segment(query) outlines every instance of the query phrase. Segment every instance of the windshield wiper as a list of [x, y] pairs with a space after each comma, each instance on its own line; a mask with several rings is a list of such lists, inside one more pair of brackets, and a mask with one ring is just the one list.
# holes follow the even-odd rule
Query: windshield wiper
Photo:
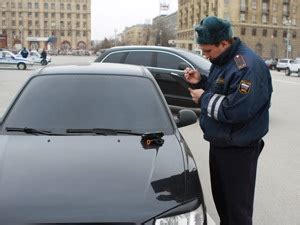
[[22, 128], [16, 127], [6, 127], [6, 131], [9, 132], [21, 132], [29, 134], [33, 134], [50, 135], [64, 135], [62, 134], [52, 133], [52, 132], [47, 130], [43, 130], [31, 128], [26, 127]]
[[91, 129], [68, 129], [67, 128], [66, 133], [76, 133], [83, 134], [90, 133], [100, 135], [111, 135], [124, 134], [135, 135], [140, 136], [144, 134], [140, 133], [134, 132], [130, 130], [119, 129], [115, 129], [99, 128], [93, 128]]

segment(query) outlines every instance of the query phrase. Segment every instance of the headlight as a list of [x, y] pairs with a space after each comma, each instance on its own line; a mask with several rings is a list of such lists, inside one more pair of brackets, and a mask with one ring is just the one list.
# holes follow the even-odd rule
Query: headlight
[[193, 211], [185, 214], [181, 214], [176, 216], [159, 219], [158, 218], [155, 222], [155, 225], [203, 225], [205, 220], [202, 204], [200, 207]]

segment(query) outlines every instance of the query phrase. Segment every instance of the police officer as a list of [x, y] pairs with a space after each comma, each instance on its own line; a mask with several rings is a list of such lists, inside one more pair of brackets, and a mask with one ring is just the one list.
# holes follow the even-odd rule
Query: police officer
[[26, 48], [24, 47], [21, 52], [21, 54], [23, 58], [27, 58], [29, 53], [28, 52]]
[[210, 142], [210, 151], [209, 156], [211, 183], [213, 197], [222, 225], [252, 225], [252, 219], [256, 175], [257, 161], [264, 144], [262, 137], [268, 132], [269, 122], [269, 111], [272, 89], [270, 72], [263, 60], [236, 37], [233, 37], [230, 22], [213, 16], [209, 16], [203, 19], [195, 29], [197, 33], [197, 41], [203, 53], [212, 63], [209, 76], [201, 76], [198, 71], [186, 68], [184, 76], [189, 83], [193, 84], [196, 89], [189, 89], [194, 102], [198, 104], [201, 109], [200, 118], [200, 125], [204, 135], [204, 139]]

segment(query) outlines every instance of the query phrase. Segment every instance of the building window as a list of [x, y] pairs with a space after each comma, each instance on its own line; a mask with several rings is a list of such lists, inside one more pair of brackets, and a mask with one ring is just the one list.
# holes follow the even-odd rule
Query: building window
[[21, 9], [23, 8], [23, 6], [22, 2], [19, 2], [18, 4], [18, 8]]
[[76, 27], [79, 28], [80, 26], [80, 22], [76, 22]]
[[297, 12], [297, 7], [295, 6], [293, 6], [292, 11], [294, 14]]
[[80, 31], [76, 31], [76, 36], [80, 37]]
[[49, 8], [49, 7], [48, 3], [44, 3], [44, 9], [48, 10]]
[[292, 36], [292, 38], [296, 38], [297, 36], [297, 32], [295, 31], [293, 31]]
[[273, 37], [277, 37], [277, 30], [273, 30]]
[[86, 37], [87, 36], [87, 32], [85, 31], [83, 31], [83, 36]]
[[267, 17], [264, 13], [262, 16], [262, 23], [266, 24], [267, 22]]
[[243, 27], [241, 29], [241, 35], [245, 35], [246, 33], [246, 29], [247, 28]]
[[35, 9], [39, 9], [39, 3], [35, 3]]
[[28, 2], [28, 9], [32, 9], [32, 3], [30, 2]]
[[277, 17], [275, 16], [272, 17], [272, 22], [273, 24], [277, 24]]
[[83, 6], [83, 10], [87, 10], [87, 5], [85, 3]]
[[266, 37], [267, 35], [267, 29], [263, 29], [263, 36]]
[[65, 34], [63, 30], [60, 35], [63, 36], [65, 36]]
[[67, 4], [67, 10], [71, 10], [71, 4]]
[[80, 5], [78, 4], [76, 4], [76, 10], [80, 10]]
[[11, 8], [15, 9], [13, 8], [15, 8], [15, 3], [13, 1], [11, 4]]
[[287, 36], [287, 31], [285, 29], [283, 32], [283, 38], [286, 38]]
[[278, 5], [277, 4], [273, 4], [273, 12], [277, 12]]
[[252, 15], [252, 23], [256, 23], [256, 15]]
[[69, 19], [71, 19], [71, 14], [69, 12], [67, 15], [68, 20]]
[[296, 19], [294, 17], [292, 20], [292, 25], [296, 26]]
[[60, 5], [60, 9], [63, 10], [64, 10], [64, 3], [61, 3]]
[[37, 12], [35, 12], [35, 18], [38, 18], [39, 17], [39, 13]]
[[54, 10], [55, 8], [55, 3], [51, 3], [51, 9]]
[[252, 9], [254, 9], [254, 11], [257, 7], [256, 0], [252, 0]]
[[61, 13], [60, 16], [60, 18], [64, 18], [64, 13]]
[[16, 21], [14, 20], [12, 20], [12, 26], [16, 26]]
[[68, 36], [72, 36], [72, 32], [70, 31], [68, 31]]
[[242, 13], [240, 15], [240, 20], [241, 22], [245, 22], [245, 15], [246, 14]]
[[76, 14], [76, 18], [79, 19], [80, 19], [80, 14]]
[[55, 13], [51, 13], [51, 17], [54, 18], [55, 18]]
[[252, 36], [256, 36], [257, 31], [256, 28], [253, 28], [252, 31]]

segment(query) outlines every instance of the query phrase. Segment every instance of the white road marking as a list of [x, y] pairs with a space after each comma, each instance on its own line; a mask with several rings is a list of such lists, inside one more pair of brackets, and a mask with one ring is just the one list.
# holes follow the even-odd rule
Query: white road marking
[[209, 215], [208, 213], [207, 215], [207, 225], [216, 225], [216, 224]]
[[300, 83], [298, 82], [286, 81], [274, 79], [271, 80], [284, 83], [295, 84], [300, 85]]

